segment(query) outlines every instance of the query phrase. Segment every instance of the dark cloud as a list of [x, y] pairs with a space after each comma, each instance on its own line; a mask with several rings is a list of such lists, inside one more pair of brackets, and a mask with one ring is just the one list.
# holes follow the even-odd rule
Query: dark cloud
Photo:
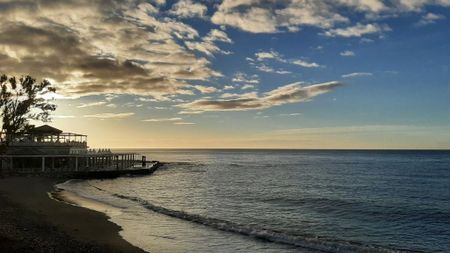
[[147, 95], [158, 97], [175, 94], [188, 94], [185, 80], [206, 80], [214, 76], [220, 76], [220, 73], [211, 69], [209, 61], [194, 54], [186, 49], [182, 41], [199, 39], [197, 31], [188, 25], [174, 19], [158, 17], [158, 6], [143, 0], [124, 1], [98, 0], [91, 1], [79, 0], [53, 1], [49, 0], [33, 1], [20, 1], [12, 0], [0, 2], [0, 14], [2, 18], [0, 25], [0, 71], [12, 75], [30, 74], [38, 78], [49, 78], [58, 84], [59, 92], [72, 96], [107, 93], [121, 93]]

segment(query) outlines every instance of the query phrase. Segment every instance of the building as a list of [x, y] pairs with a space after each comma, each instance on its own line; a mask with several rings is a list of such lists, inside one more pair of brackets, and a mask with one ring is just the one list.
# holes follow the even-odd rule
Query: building
[[112, 171], [132, 169], [137, 162], [135, 153], [114, 153], [107, 149], [93, 150], [88, 147], [86, 135], [66, 132], [47, 125], [36, 127], [26, 133], [1, 135], [0, 155], [1, 159], [1, 174], [65, 174], [95, 171]]
[[3, 153], [10, 155], [57, 155], [80, 154], [84, 154], [88, 152], [87, 140], [87, 136], [82, 134], [68, 133], [48, 125], [44, 125], [32, 129], [27, 133], [9, 135], [5, 135], [2, 141]]

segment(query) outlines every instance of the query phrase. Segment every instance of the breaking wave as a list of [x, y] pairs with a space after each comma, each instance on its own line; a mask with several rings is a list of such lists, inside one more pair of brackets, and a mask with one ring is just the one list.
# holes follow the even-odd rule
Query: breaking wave
[[113, 194], [113, 196], [123, 199], [130, 200], [138, 203], [144, 207], [152, 211], [172, 217], [203, 225], [223, 231], [235, 233], [262, 240], [290, 245], [318, 251], [333, 253], [385, 253], [410, 252], [412, 251], [397, 250], [389, 249], [371, 245], [365, 245], [352, 242], [323, 240], [323, 239], [318, 238], [294, 235], [279, 231], [240, 224], [230, 221], [207, 217], [195, 214], [191, 214], [183, 211], [174, 210], [159, 206], [137, 197], [128, 196], [120, 194]]

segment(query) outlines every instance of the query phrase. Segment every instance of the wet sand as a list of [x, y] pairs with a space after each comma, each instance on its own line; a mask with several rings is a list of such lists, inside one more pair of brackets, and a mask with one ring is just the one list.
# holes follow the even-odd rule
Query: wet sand
[[2, 253], [17, 252], [106, 252], [111, 253], [120, 252], [143, 253], [144, 251], [130, 244], [119, 236], [120, 227], [109, 221], [105, 214], [60, 202], [49, 198], [48, 194], [59, 180], [54, 179], [33, 177], [21, 177], [19, 178], [0, 178], [0, 248]]

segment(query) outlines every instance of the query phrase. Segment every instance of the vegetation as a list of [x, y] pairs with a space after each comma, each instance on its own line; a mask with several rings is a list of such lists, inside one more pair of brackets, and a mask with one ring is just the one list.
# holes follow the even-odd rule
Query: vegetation
[[44, 80], [38, 84], [35, 79], [30, 76], [21, 77], [18, 81], [15, 77], [8, 77], [5, 75], [0, 76], [0, 115], [2, 119], [2, 131], [7, 134], [12, 134], [26, 132], [35, 126], [30, 124], [31, 120], [46, 122], [50, 121], [50, 113], [56, 110], [56, 105], [52, 104], [44, 95], [56, 91], [49, 81]]

